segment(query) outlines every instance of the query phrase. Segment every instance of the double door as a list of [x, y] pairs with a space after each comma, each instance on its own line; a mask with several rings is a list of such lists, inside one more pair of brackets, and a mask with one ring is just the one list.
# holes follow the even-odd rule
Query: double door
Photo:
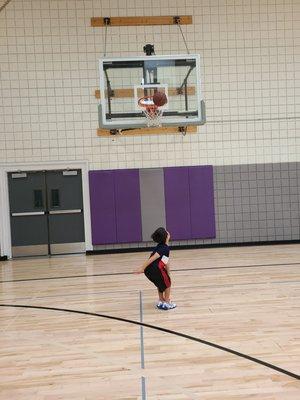
[[48, 171], [13, 172], [8, 174], [11, 229], [12, 257], [57, 254], [85, 252], [84, 218], [83, 211], [82, 185], [81, 170], [54, 170]]

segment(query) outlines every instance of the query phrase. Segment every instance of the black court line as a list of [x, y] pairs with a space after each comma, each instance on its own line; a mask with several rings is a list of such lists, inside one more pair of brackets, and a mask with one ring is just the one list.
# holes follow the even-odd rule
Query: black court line
[[[32, 278], [9, 280], [0, 281], [0, 285], [2, 283], [24, 282], [35, 281], [51, 280], [70, 279], [82, 278], [95, 277], [115, 276], [128, 275], [133, 275], [133, 272], [119, 272], [117, 273], [109, 273], [97, 274], [79, 275], [75, 275], [56, 277]], [[194, 268], [189, 268], [175, 269], [170, 272], [177, 272], [209, 270], [230, 269], [247, 268], [270, 267], [283, 266], [287, 266], [300, 265], [300, 261], [299, 263], [289, 263], [267, 264], [241, 265], [233, 266], [216, 267]]]
[[6, 0], [0, 8], [0, 12], [2, 12], [7, 5], [12, 1], [10, 0]]
[[289, 376], [298, 380], [300, 380], [300, 375], [284, 369], [254, 357], [248, 355], [217, 344], [212, 342], [207, 341], [199, 338], [175, 331], [154, 325], [123, 318], [119, 317], [84, 311], [70, 309], [49, 307], [40, 306], [20, 305], [4, 304], [0, 304], [0, 307], [24, 308], [31, 309], [35, 309], [55, 311], [62, 312], [85, 315], [97, 317], [104, 318], [117, 321], [124, 322], [148, 328], [167, 333], [181, 337], [190, 340], [224, 351], [253, 362], [259, 364], [283, 374]]
[[[300, 280], [289, 280], [287, 281], [277, 281], [251, 282], [247, 282], [231, 284], [213, 285], [200, 285], [180, 286], [176, 286], [176, 291], [187, 289], [203, 288], [210, 289], [222, 288], [226, 287], [247, 286], [272, 285], [279, 284], [296, 284], [300, 283]], [[78, 292], [67, 294], [65, 292], [64, 297], [88, 296], [95, 295], [99, 295], [103, 296], [111, 293], [111, 291], [103, 291], [102, 290], [95, 292], [82, 292], [78, 293]], [[61, 297], [61, 293], [56, 295], [37, 296], [33, 297], [37, 300], [49, 298], [54, 298]], [[32, 296], [30, 297], [26, 297], [6, 298], [5, 301], [31, 300]], [[117, 290], [113, 293], [134, 293], [138, 291], [138, 289], [131, 289], [125, 290]], [[150, 288], [144, 288], [143, 291], [151, 291], [154, 289], [149, 287]]]

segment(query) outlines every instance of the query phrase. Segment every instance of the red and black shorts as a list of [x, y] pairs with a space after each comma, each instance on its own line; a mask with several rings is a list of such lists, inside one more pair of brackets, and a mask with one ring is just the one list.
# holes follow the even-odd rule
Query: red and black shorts
[[171, 286], [171, 280], [169, 275], [165, 267], [163, 262], [159, 261], [158, 263], [153, 262], [155, 263], [149, 265], [145, 270], [144, 273], [147, 278], [158, 288], [159, 292], [164, 292], [167, 288]]

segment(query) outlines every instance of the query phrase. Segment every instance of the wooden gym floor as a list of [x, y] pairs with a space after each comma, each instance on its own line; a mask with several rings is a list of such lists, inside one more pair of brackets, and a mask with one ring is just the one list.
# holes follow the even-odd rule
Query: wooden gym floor
[[[190, 399], [209, 400], [300, 400], [300, 245], [285, 245], [172, 251], [173, 300], [177, 302], [179, 308], [169, 311], [158, 311], [154, 306], [156, 295], [155, 290], [143, 275], [131, 275], [132, 271], [142, 263], [148, 253], [60, 257], [16, 260], [0, 263], [0, 400], [54, 400], [113, 399], [182, 400]], [[174, 332], [167, 332], [131, 323], [142, 321]], [[210, 343], [234, 350], [236, 354], [211, 346]], [[268, 364], [264, 365], [242, 356], [252, 357]], [[94, 313], [128, 320], [108, 319]], [[185, 334], [190, 337], [179, 336], [175, 333]]]

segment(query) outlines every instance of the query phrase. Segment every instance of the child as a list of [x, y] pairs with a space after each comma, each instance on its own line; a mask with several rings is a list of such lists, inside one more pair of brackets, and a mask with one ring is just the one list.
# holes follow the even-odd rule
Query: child
[[157, 243], [157, 245], [151, 254], [149, 258], [135, 273], [144, 273], [146, 276], [158, 289], [159, 301], [156, 306], [160, 309], [167, 310], [175, 308], [176, 304], [171, 302], [170, 298], [171, 280], [169, 274], [169, 246], [170, 234], [163, 227], [159, 227], [150, 237]]

